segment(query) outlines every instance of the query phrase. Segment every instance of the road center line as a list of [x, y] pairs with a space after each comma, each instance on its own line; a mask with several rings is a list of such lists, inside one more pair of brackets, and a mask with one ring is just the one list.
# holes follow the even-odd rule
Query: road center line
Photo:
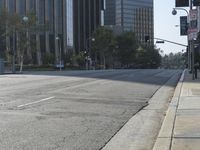
[[44, 99], [42, 99], [38, 101], [36, 101], [29, 103], [17, 106], [19, 108], [24, 107], [30, 105], [35, 104], [46, 101], [50, 100], [56, 97], [54, 95], [53, 97], [49, 97]]

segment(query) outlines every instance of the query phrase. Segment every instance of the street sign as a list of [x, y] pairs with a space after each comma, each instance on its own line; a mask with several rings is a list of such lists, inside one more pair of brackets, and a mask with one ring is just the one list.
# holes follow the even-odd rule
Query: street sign
[[187, 16], [181, 16], [180, 19], [180, 35], [182, 36], [187, 35], [188, 25], [187, 20]]
[[164, 41], [162, 40], [160, 41], [156, 41], [156, 43], [164, 43]]
[[176, 0], [176, 2], [175, 6], [178, 7], [188, 7], [189, 5], [189, 0]]
[[197, 9], [192, 9], [194, 10], [190, 10], [189, 15], [190, 25], [189, 23], [188, 34], [189, 40], [193, 40], [193, 39], [197, 38], [198, 28], [197, 22], [198, 14]]

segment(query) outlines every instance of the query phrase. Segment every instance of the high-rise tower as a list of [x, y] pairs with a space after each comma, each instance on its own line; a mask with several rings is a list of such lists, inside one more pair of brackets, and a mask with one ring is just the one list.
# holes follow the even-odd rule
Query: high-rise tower
[[125, 31], [131, 31], [135, 32], [138, 38], [142, 43], [145, 42], [145, 37], [148, 36], [150, 40], [149, 43], [153, 45], [153, 41], [154, 33], [153, 29], [154, 25], [153, 12], [153, 0], [107, 0], [106, 3], [106, 8], [108, 8], [109, 9], [105, 11], [105, 24], [108, 25], [112, 25], [121, 26], [124, 32]]

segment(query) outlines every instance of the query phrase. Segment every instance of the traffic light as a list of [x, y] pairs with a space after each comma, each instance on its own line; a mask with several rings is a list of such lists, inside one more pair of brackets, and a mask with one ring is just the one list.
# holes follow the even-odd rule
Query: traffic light
[[188, 29], [187, 16], [180, 16], [180, 35], [182, 36], [183, 35], [187, 35]]
[[200, 0], [193, 0], [193, 6], [200, 6]]
[[176, 0], [176, 2], [175, 6], [178, 7], [185, 7], [189, 6], [189, 0]]

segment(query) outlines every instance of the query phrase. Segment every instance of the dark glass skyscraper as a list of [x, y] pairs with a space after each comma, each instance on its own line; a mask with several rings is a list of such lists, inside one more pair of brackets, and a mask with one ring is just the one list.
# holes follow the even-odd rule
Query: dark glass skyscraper
[[105, 25], [115, 25], [115, 24], [116, 20], [115, 22], [116, 14], [116, 0], [106, 0], [105, 16]]
[[90, 46], [91, 42], [92, 34], [93, 32], [98, 26], [103, 25], [103, 21], [102, 19], [104, 8], [104, 0], [73, 0], [74, 4], [74, 33], [75, 49], [77, 52], [82, 51], [86, 51], [89, 46]]
[[[106, 0], [106, 8], [109, 9], [105, 11], [105, 24], [108, 25], [113, 25], [120, 26], [122, 27], [124, 31], [131, 31], [135, 32], [138, 38], [141, 42], [145, 42], [145, 36], [149, 36], [150, 38], [150, 44], [153, 44], [153, 25], [154, 27], [153, 20], [153, 0]], [[114, 8], [112, 4], [114, 4]], [[109, 17], [113, 17], [112, 19]], [[115, 21], [112, 20], [115, 19]]]

